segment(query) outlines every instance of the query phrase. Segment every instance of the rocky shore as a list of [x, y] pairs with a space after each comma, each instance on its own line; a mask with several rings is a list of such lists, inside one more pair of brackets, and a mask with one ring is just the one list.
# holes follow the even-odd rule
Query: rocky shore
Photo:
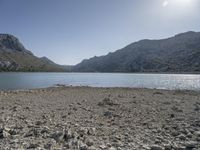
[[102, 88], [80, 87], [57, 87], [51, 88], [22, 91], [0, 91], [0, 149], [5, 150], [27, 149], [40, 150], [44, 149], [51, 150], [63, 150], [67, 149], [72, 150], [200, 150], [200, 93], [192, 91], [178, 91], [156, 90], [142, 89], [120, 88]]

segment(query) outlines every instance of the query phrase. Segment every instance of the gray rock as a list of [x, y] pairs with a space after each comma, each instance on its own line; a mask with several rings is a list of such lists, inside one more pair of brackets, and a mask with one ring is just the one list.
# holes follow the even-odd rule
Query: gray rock
[[107, 146], [103, 144], [98, 147], [103, 150], [107, 148]]
[[0, 128], [0, 139], [6, 138], [10, 138], [11, 137], [10, 133], [5, 130], [4, 128]]
[[88, 135], [95, 135], [96, 133], [96, 128], [92, 127], [93, 128], [89, 128], [88, 131]]
[[52, 145], [50, 142], [45, 144], [44, 143], [44, 148], [47, 149], [51, 149]]
[[6, 138], [10, 138], [11, 136], [8, 132], [4, 130], [3, 133], [3, 137]]
[[67, 141], [75, 137], [75, 135], [70, 131], [72, 130], [66, 130], [65, 133], [64, 137], [65, 141]]
[[81, 135], [81, 136], [86, 135], [88, 131], [87, 128], [83, 127], [81, 127], [77, 133]]
[[94, 143], [94, 141], [93, 140], [88, 138], [87, 140], [86, 138], [86, 143], [88, 146], [92, 146]]
[[194, 134], [195, 136], [200, 137], [200, 131], [195, 131]]
[[161, 146], [157, 145], [154, 145], [150, 146], [150, 149], [153, 150], [163, 150], [165, 149]]
[[99, 101], [98, 106], [106, 106], [106, 105], [110, 106], [119, 105], [113, 101], [109, 98], [105, 98], [100, 102]]
[[53, 138], [56, 142], [59, 142], [63, 140], [64, 134], [62, 131], [56, 131], [49, 137]]
[[87, 148], [89, 149], [87, 150], [97, 150], [97, 148], [93, 146], [91, 146]]
[[177, 137], [182, 140], [186, 140], [186, 136], [182, 134], [181, 134]]
[[108, 111], [106, 111], [105, 113], [104, 111], [104, 116], [110, 118], [113, 116], [112, 112]]
[[198, 143], [194, 141], [190, 141], [185, 144], [186, 148], [189, 148], [187, 149], [192, 148], [196, 148], [198, 144]]
[[0, 128], [0, 139], [4, 138], [3, 133], [3, 128]]
[[116, 148], [112, 147], [111, 147], [107, 150], [116, 150]]
[[39, 144], [33, 143], [29, 143], [27, 147], [27, 149], [35, 149], [39, 147]]
[[165, 150], [171, 150], [172, 148], [171, 144], [165, 144], [164, 147]]
[[88, 148], [88, 147], [85, 143], [81, 142], [79, 142], [79, 149], [82, 150], [87, 150]]

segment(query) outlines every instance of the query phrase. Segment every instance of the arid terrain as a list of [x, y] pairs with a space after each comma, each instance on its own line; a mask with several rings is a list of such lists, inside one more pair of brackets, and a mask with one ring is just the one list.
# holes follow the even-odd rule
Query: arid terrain
[[67, 149], [74, 150], [165, 150], [200, 150], [200, 93], [192, 91], [175, 91], [125, 88], [102, 88], [80, 87], [54, 87], [50, 88], [23, 91], [4, 91], [0, 92], [0, 149], [4, 150], [29, 149], [36, 149], [63, 150]]

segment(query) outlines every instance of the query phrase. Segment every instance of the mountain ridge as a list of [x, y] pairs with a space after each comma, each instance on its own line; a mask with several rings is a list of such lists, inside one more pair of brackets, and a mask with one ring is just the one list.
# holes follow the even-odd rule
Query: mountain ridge
[[181, 33], [176, 35], [169, 38], [152, 40], [146, 39], [135, 42], [128, 45], [123, 48], [111, 53], [101, 56], [83, 60], [82, 62], [74, 66], [72, 70], [76, 72], [200, 72], [200, 32], [188, 31], [190, 32]]
[[35, 72], [39, 72], [37, 71], [45, 72], [64, 71], [65, 71], [64, 67], [57, 64], [45, 57], [40, 58], [34, 55], [31, 51], [27, 50], [19, 40], [19, 39], [14, 36], [10, 34], [0, 34], [0, 71], [21, 71], [30, 72], [28, 71]]
[[31, 71], [58, 72], [62, 71], [75, 72], [140, 72], [145, 73], [145, 72], [180, 73], [200, 73], [200, 32], [188, 31], [188, 32], [177, 34], [171, 37], [163, 39], [145, 39], [132, 43], [128, 45], [123, 48], [119, 49], [114, 52], [111, 52], [106, 55], [98, 56], [93, 57], [89, 59], [85, 59], [81, 62], [75, 66], [59, 65], [55, 63], [46, 57], [38, 57], [34, 55], [31, 51], [27, 50], [19, 40], [19, 39], [12, 35], [8, 34], [0, 34], [0, 71], [24, 71], [26, 72]]

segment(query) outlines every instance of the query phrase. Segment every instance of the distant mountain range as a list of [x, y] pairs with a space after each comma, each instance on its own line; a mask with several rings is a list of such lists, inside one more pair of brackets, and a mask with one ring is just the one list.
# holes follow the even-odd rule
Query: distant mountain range
[[142, 40], [131, 44], [123, 48], [112, 53], [110, 53], [104, 56], [96, 57], [84, 60], [80, 63], [76, 65], [72, 68], [72, 71], [79, 72], [174, 72], [179, 73], [183, 72], [200, 73], [200, 32], [193, 32], [189, 31], [191, 32], [182, 33], [170, 38], [158, 40]]
[[39, 58], [33, 55], [33, 53], [26, 49], [20, 42], [17, 38], [12, 35], [6, 34], [0, 34], [0, 71], [23, 71], [27, 72], [32, 71], [46, 71], [66, 71], [66, 68], [53, 62], [47, 58], [45, 57]]
[[80, 72], [154, 72], [191, 73], [200, 73], [200, 32], [191, 32], [182, 33], [174, 36], [170, 38], [158, 40], [142, 40], [131, 44], [123, 48], [116, 51], [103, 56], [97, 57], [96, 56], [92, 58], [83, 60], [82, 62], [74, 66], [63, 66], [57, 64], [45, 57], [38, 58], [31, 52], [24, 47], [17, 38], [12, 35], [6, 34], [0, 34], [0, 71], [23, 71], [27, 72], [29, 71], [36, 72], [34, 71], [55, 72], [67, 71]]

